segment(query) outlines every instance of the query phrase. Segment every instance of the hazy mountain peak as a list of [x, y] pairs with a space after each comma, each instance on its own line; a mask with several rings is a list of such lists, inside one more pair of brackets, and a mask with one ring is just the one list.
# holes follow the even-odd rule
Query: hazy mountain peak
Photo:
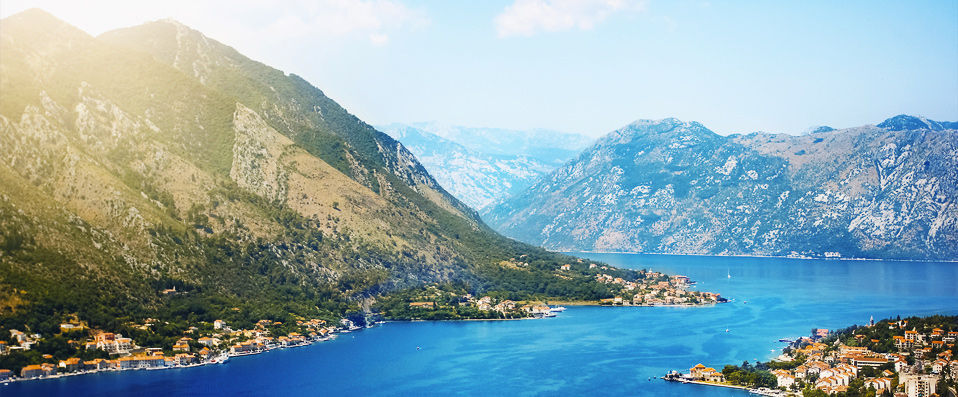
[[[473, 150], [490, 154], [503, 155], [558, 158], [576, 153], [589, 145], [594, 140], [581, 134], [537, 128], [524, 130], [488, 127], [472, 127], [452, 125], [436, 122], [416, 122], [408, 125], [457, 143]], [[559, 150], [567, 153], [557, 156], [550, 151]], [[545, 148], [546, 152], [541, 151]]]
[[648, 119], [640, 119], [633, 122], [625, 128], [663, 132], [675, 129], [686, 130], [704, 130], [712, 132], [699, 122], [693, 121], [686, 122], [674, 117], [665, 118], [656, 120]]
[[187, 25], [171, 17], [170, 17], [159, 19], [153, 22], [158, 23], [163, 23], [173, 25], [179, 27], [186, 28], [192, 30], [194, 30]]
[[664, 125], [673, 126], [683, 124], [683, 122], [677, 118], [673, 117], [667, 117], [669, 118], [657, 119], [639, 119], [631, 123], [630, 122], [630, 126], [655, 126]]
[[675, 139], [686, 140], [691, 137], [702, 138], [718, 137], [719, 135], [710, 130], [700, 123], [694, 121], [686, 122], [673, 117], [655, 120], [649, 119], [639, 119], [622, 128], [616, 130], [599, 140], [598, 144], [607, 144], [620, 143], [640, 137], [659, 137], [655, 139], [662, 139], [671, 140]]
[[815, 126], [811, 127], [802, 133], [801, 135], [805, 135], [821, 133], [835, 131], [835, 128], [829, 126], [823, 125], [819, 126]]
[[526, 187], [535, 180], [576, 155], [582, 144], [578, 142], [582, 136], [539, 129], [521, 131], [491, 128], [478, 128], [447, 126], [433, 122], [411, 124], [393, 123], [376, 127], [400, 141], [410, 150], [445, 189], [474, 208], [480, 210], [514, 192]]
[[31, 43], [35, 42], [44, 46], [58, 46], [67, 45], [76, 39], [88, 40], [93, 38], [89, 34], [74, 26], [39, 8], [32, 8], [4, 18], [0, 27], [7, 39], [13, 35], [25, 38]]
[[876, 126], [890, 131], [913, 130], [925, 129], [935, 131], [940, 131], [945, 129], [939, 122], [925, 118], [926, 117], [901, 114], [885, 120]]
[[39, 8], [31, 8], [9, 16], [3, 19], [5, 23], [17, 23], [21, 21], [28, 21], [32, 23], [40, 23], [44, 22], [51, 23], [57, 23], [65, 25], [69, 25], [64, 21], [49, 13]]

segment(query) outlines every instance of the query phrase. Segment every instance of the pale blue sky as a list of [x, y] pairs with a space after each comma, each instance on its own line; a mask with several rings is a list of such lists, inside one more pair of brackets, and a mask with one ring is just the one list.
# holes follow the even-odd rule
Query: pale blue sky
[[958, 120], [958, 1], [844, 1], [762, 2], [754, 1], [510, 0], [504, 1], [300, 0], [278, 3], [261, 0], [210, 2], [180, 0], [137, 4], [118, 0], [66, 1], [6, 0], [0, 7], [3, 16], [37, 5], [93, 34], [171, 16], [269, 65], [305, 77], [359, 117], [371, 123], [435, 121], [451, 124], [513, 128], [546, 128], [600, 135], [639, 118], [675, 117], [699, 121], [719, 133], [763, 131], [797, 133], [813, 125], [844, 127], [873, 123], [902, 112], [942, 120]]

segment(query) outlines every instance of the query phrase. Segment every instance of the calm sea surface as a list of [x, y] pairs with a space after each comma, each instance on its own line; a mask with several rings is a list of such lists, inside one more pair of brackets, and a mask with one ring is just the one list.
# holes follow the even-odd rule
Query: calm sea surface
[[710, 387], [670, 384], [653, 378], [671, 369], [685, 369], [700, 362], [712, 366], [771, 358], [782, 345], [776, 339], [806, 335], [811, 328], [838, 328], [897, 315], [958, 314], [958, 263], [809, 260], [614, 254], [584, 254], [584, 256], [621, 266], [684, 274], [698, 281], [697, 289], [718, 292], [736, 301], [728, 304], [699, 308], [573, 307], [553, 319], [510, 321], [393, 323], [341, 336], [336, 340], [305, 347], [231, 359], [228, 364], [188, 369], [110, 373], [0, 385], [0, 395], [136, 396], [167, 395], [672, 395], [743, 396], [742, 392]]

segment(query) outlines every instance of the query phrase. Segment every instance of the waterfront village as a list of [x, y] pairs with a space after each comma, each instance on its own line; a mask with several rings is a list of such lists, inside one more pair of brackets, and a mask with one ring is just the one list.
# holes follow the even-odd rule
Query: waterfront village
[[[597, 282], [618, 284], [622, 286], [622, 296], [601, 299], [599, 304], [610, 305], [656, 306], [661, 305], [696, 305], [722, 303], [728, 301], [717, 293], [700, 291], [690, 289], [695, 283], [685, 276], [681, 275], [668, 276], [662, 273], [651, 271], [644, 271], [644, 279], [633, 282], [625, 280], [602, 273], [596, 275]], [[598, 265], [590, 264], [590, 268]]]
[[926, 318], [917, 318], [886, 320], [860, 327], [852, 327], [835, 333], [825, 329], [815, 329], [810, 337], [803, 337], [791, 342], [779, 357], [767, 363], [727, 365], [720, 371], [700, 363], [690, 368], [688, 373], [671, 372], [663, 379], [681, 382], [746, 389], [755, 394], [785, 396], [881, 396], [910, 397], [955, 396], [958, 371], [958, 357], [953, 357], [953, 349], [958, 336], [958, 317], [933, 316]]
[[[343, 318], [337, 325], [318, 319], [296, 320], [295, 325], [262, 319], [250, 329], [233, 329], [223, 319], [209, 323], [203, 322], [187, 328], [175, 343], [165, 348], [153, 346], [118, 333], [89, 329], [85, 323], [75, 318], [60, 325], [60, 332], [52, 338], [65, 344], [58, 357], [50, 354], [24, 354], [45, 338], [41, 335], [11, 328], [8, 340], [0, 340], [0, 355], [20, 353], [21, 360], [7, 360], [9, 368], [0, 368], [0, 382], [56, 377], [105, 371], [186, 367], [226, 362], [229, 357], [264, 352], [272, 349], [302, 346], [336, 337], [337, 333], [360, 329], [351, 321]], [[478, 296], [430, 285], [413, 295], [397, 297], [397, 305], [401, 310], [386, 308], [387, 318], [401, 320], [450, 318], [428, 315], [450, 310], [448, 306], [453, 305], [460, 316], [454, 318], [492, 319], [553, 317], [565, 308], [550, 306], [541, 301], [515, 301], [499, 296]], [[572, 302], [577, 303], [624, 306], [689, 305], [713, 304], [727, 301], [718, 294], [691, 289], [695, 283], [683, 275], [670, 276], [659, 272], [643, 271], [635, 282], [611, 275], [615, 269], [597, 264], [589, 264], [597, 281], [610, 286], [612, 291], [620, 291], [612, 297], [596, 301]], [[164, 325], [153, 318], [128, 327], [146, 332]], [[570, 269], [570, 265], [561, 265], [557, 270], [557, 277]]]
[[[297, 320], [293, 331], [281, 336], [275, 336], [273, 330], [284, 327], [282, 323], [268, 320], [259, 320], [252, 329], [233, 330], [224, 320], [217, 320], [210, 324], [202, 324], [203, 328], [189, 327], [170, 349], [141, 346], [131, 338], [115, 333], [88, 329], [81, 321], [60, 324], [60, 334], [56, 335], [56, 339], [71, 338], [66, 343], [79, 355], [99, 357], [85, 360], [79, 357], [71, 357], [57, 360], [52, 354], [43, 354], [40, 363], [33, 363], [12, 369], [0, 369], [0, 382], [57, 377], [107, 371], [187, 367], [225, 362], [229, 357], [260, 353], [273, 349], [303, 346], [316, 342], [335, 338], [337, 332], [349, 332], [359, 329], [349, 319], [342, 319], [340, 324], [332, 325], [321, 319]], [[43, 341], [44, 336], [11, 329], [9, 342], [0, 340], [0, 355], [29, 351], [35, 345]], [[158, 325], [156, 320], [148, 319], [141, 324], [133, 324], [135, 328], [146, 330]]]
[[[623, 306], [687, 306], [708, 305], [727, 302], [720, 294], [694, 290], [695, 282], [682, 275], [670, 275], [647, 270], [638, 271], [638, 275], [633, 282], [614, 275], [615, 268], [589, 263], [588, 268], [594, 272], [593, 276], [596, 281], [607, 286], [611, 296], [594, 300], [554, 301], [541, 297], [528, 299], [511, 299], [507, 296], [494, 294], [476, 297], [459, 288], [448, 286], [428, 286], [380, 301], [387, 319], [396, 320], [494, 319], [511, 319], [553, 317], [556, 309], [548, 304], [557, 304]], [[572, 268], [566, 264], [556, 267], [556, 276], [561, 277]], [[522, 266], [522, 261], [511, 265]]]

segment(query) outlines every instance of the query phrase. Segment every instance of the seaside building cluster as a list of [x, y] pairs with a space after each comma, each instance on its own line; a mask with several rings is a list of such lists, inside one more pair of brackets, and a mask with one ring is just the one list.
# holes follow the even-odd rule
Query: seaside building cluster
[[946, 324], [936, 324], [925, 321], [909, 326], [909, 320], [880, 322], [822, 338], [820, 334], [796, 341], [794, 349], [788, 349], [783, 358], [800, 364], [792, 369], [781, 369], [773, 371], [777, 378], [779, 387], [798, 389], [808, 386], [830, 395], [848, 391], [856, 380], [863, 382], [863, 389], [874, 389], [879, 396], [886, 393], [911, 397], [934, 395], [942, 377], [947, 377], [953, 382], [954, 374], [958, 374], [958, 360], [954, 359], [952, 350], [958, 337], [958, 330], [945, 331]]
[[[479, 311], [496, 314], [502, 318], [524, 318], [529, 317], [533, 318], [554, 317], [556, 312], [565, 310], [561, 307], [552, 307], [540, 302], [526, 302], [495, 298], [491, 296], [484, 296], [478, 299], [471, 294], [467, 293], [460, 296], [452, 298], [457, 306], [465, 308], [474, 308]], [[435, 290], [429, 298], [434, 300], [413, 301], [408, 304], [410, 310], [434, 310], [450, 306], [447, 302], [451, 299], [441, 291]], [[437, 305], [437, 300], [444, 303]]]
[[[773, 376], [775, 389], [751, 389], [759, 394], [774, 395], [867, 395], [857, 393], [872, 392], [877, 396], [914, 397], [929, 397], [943, 393], [942, 387], [955, 387], [958, 370], [958, 357], [953, 357], [953, 349], [958, 336], [958, 327], [954, 320], [932, 319], [887, 320], [831, 333], [825, 329], [814, 329], [811, 336], [793, 341], [774, 362], [758, 363], [754, 368], [745, 370], [753, 373], [752, 379], [759, 379], [766, 374]], [[735, 381], [730, 374], [743, 372], [743, 368], [728, 365], [721, 372], [699, 363], [686, 374], [671, 372], [665, 379], [736, 387], [755, 386], [737, 374]]]
[[[563, 311], [563, 307], [550, 307], [542, 297], [525, 300], [513, 300], [501, 295], [493, 294], [477, 297], [459, 289], [447, 286], [428, 286], [410, 293], [395, 302], [389, 303], [387, 311], [392, 319], [508, 319], [553, 317], [557, 311]], [[565, 302], [573, 304], [594, 304], [620, 306], [639, 306], [680, 305], [685, 306], [715, 304], [728, 301], [719, 294], [694, 290], [695, 283], [685, 276], [671, 276], [658, 272], [640, 271], [634, 281], [612, 274], [616, 269], [592, 263], [587, 265], [589, 270], [595, 271], [594, 279], [600, 283], [608, 285], [614, 296], [609, 298]], [[556, 266], [556, 277], [563, 277], [574, 265], [567, 264]], [[514, 266], [525, 266], [524, 262], [514, 262]]]
[[[328, 340], [335, 337], [337, 332], [348, 332], [360, 329], [351, 320], [343, 319], [337, 324], [331, 325], [320, 319], [297, 320], [294, 326], [286, 326], [282, 323], [264, 319], [259, 321], [250, 329], [233, 329], [224, 320], [215, 320], [212, 324], [206, 323], [203, 328], [192, 326], [169, 348], [140, 346], [132, 339], [116, 333], [88, 329], [82, 324], [60, 324], [61, 336], [67, 336], [71, 338], [67, 343], [83, 355], [103, 356], [99, 358], [87, 359], [72, 357], [57, 360], [50, 353], [40, 356], [42, 362], [35, 362], [18, 369], [0, 368], [0, 382], [56, 377], [107, 371], [146, 369], [160, 369], [222, 363], [232, 356], [255, 354], [274, 349], [304, 346], [315, 342]], [[44, 338], [40, 334], [29, 334], [13, 328], [10, 339], [17, 342], [17, 346], [8, 346], [7, 341], [0, 341], [0, 356], [18, 351], [28, 351]], [[142, 324], [134, 324], [134, 328], [146, 330], [155, 324], [156, 320], [148, 319]], [[277, 335], [278, 329], [294, 329], [281, 335]]]
[[663, 305], [695, 305], [721, 303], [727, 301], [720, 294], [693, 290], [691, 288], [695, 283], [685, 276], [681, 275], [670, 276], [659, 272], [645, 271], [645, 278], [635, 281], [629, 281], [603, 273], [599, 273], [595, 276], [598, 282], [621, 285], [623, 295], [600, 300], [600, 304], [610, 305], [652, 306]]

